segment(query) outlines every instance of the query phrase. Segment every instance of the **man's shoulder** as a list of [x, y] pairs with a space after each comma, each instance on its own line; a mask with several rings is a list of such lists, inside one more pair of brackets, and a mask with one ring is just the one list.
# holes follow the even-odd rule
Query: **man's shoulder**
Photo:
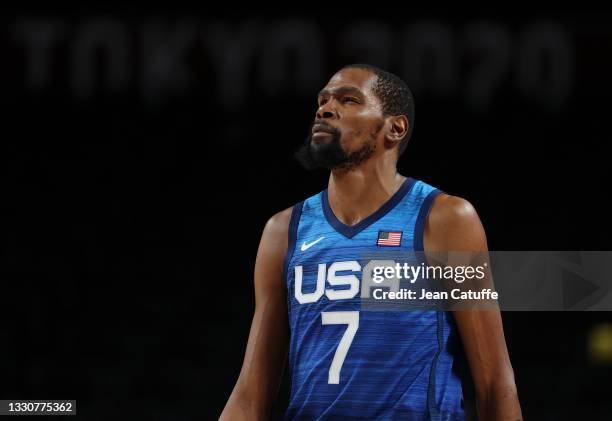
[[441, 223], [455, 223], [467, 219], [477, 217], [476, 211], [473, 205], [466, 199], [462, 197], [456, 196], [441, 192], [435, 199], [432, 205], [429, 216], [430, 221], [440, 224]]
[[265, 224], [261, 237], [258, 253], [258, 258], [262, 258], [262, 262], [273, 265], [269, 267], [281, 267], [282, 262], [287, 250], [288, 240], [289, 238], [288, 233], [291, 217], [293, 207], [289, 207], [270, 216]]
[[278, 212], [269, 217], [266, 223], [265, 229], [276, 235], [281, 234], [287, 235], [287, 231], [290, 223], [291, 217], [293, 211], [294, 205]]
[[269, 217], [265, 225], [264, 233], [276, 237], [287, 238], [288, 231], [290, 227], [292, 216], [294, 214], [294, 210], [297, 210], [296, 215], [299, 215], [313, 208], [320, 207], [320, 203], [322, 199], [322, 193], [326, 190], [320, 190], [287, 208], [275, 213]]
[[439, 193], [435, 199], [429, 212], [425, 231], [426, 243], [434, 244], [438, 247], [443, 245], [450, 250], [454, 247], [458, 250], [460, 249], [476, 247], [481, 248], [486, 239], [480, 218], [475, 208], [467, 199], [457, 196], [450, 195], [445, 193]]

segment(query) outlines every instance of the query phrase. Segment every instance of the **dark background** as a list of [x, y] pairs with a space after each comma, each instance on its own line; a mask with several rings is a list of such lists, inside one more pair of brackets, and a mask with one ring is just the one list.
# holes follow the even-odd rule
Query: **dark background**
[[[379, 65], [403, 77], [416, 95], [415, 129], [409, 146], [398, 170], [472, 202], [486, 227], [490, 250], [609, 250], [609, 107], [612, 42], [611, 16], [599, 13], [492, 15], [447, 12], [415, 14], [382, 6], [330, 15], [318, 6], [311, 13], [237, 14], [214, 15], [191, 9], [14, 10], [3, 14], [1, 35], [3, 128], [1, 147], [2, 322], [0, 376], [0, 399], [77, 399], [81, 418], [114, 419], [125, 413], [133, 419], [214, 419], [221, 411], [239, 373], [254, 306], [252, 274], [259, 237], [267, 218], [326, 187], [327, 173], [306, 173], [292, 157], [314, 116], [317, 92], [340, 66], [357, 61]], [[611, 313], [524, 313], [503, 313], [507, 339], [525, 419], [609, 419], [612, 409], [609, 393], [612, 372]], [[595, 359], [589, 350], [602, 340], [607, 351]]]

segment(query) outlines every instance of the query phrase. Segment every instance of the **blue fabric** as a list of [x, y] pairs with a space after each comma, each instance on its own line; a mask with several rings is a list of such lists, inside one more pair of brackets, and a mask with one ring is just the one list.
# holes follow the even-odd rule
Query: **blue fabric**
[[[346, 276], [354, 275], [354, 283], [361, 281], [362, 269], [367, 262], [362, 256], [383, 250], [413, 251], [422, 245], [422, 228], [435, 195], [441, 191], [422, 181], [408, 178], [394, 196], [365, 222], [352, 229], [337, 220], [327, 202], [325, 190], [310, 197], [294, 207], [294, 220], [286, 264], [286, 279], [289, 323], [291, 331], [289, 357], [291, 392], [285, 419], [356, 419], [463, 420], [461, 380], [452, 365], [461, 348], [456, 327], [451, 314], [439, 311], [362, 311], [361, 286], [359, 292], [350, 297], [354, 285], [348, 285]], [[358, 320], [358, 325], [339, 370], [337, 385], [332, 379], [332, 363], [350, 323], [323, 323], [323, 314], [338, 314]], [[402, 231], [400, 246], [377, 246], [378, 231]], [[334, 274], [345, 277], [343, 282], [331, 284], [328, 271], [334, 262], [340, 270]], [[301, 289], [296, 292], [296, 274], [301, 280]], [[351, 268], [342, 267], [340, 262], [355, 262]], [[325, 280], [324, 289], [320, 286], [319, 275]], [[344, 291], [350, 298], [337, 297]]]

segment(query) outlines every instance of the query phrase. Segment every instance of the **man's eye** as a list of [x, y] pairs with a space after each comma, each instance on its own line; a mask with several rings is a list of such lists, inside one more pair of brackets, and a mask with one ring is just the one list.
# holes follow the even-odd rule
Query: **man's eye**
[[348, 97], [344, 97], [343, 99], [343, 103], [351, 102], [355, 103], [359, 103], [358, 102], [356, 98]]

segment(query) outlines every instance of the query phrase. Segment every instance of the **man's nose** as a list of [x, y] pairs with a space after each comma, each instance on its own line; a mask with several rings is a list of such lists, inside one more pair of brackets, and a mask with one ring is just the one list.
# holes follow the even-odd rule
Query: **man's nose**
[[316, 113], [316, 117], [320, 119], [328, 118], [332, 118], [335, 117], [336, 113], [335, 109], [331, 106], [331, 101], [328, 101], [320, 106], [317, 111]]

